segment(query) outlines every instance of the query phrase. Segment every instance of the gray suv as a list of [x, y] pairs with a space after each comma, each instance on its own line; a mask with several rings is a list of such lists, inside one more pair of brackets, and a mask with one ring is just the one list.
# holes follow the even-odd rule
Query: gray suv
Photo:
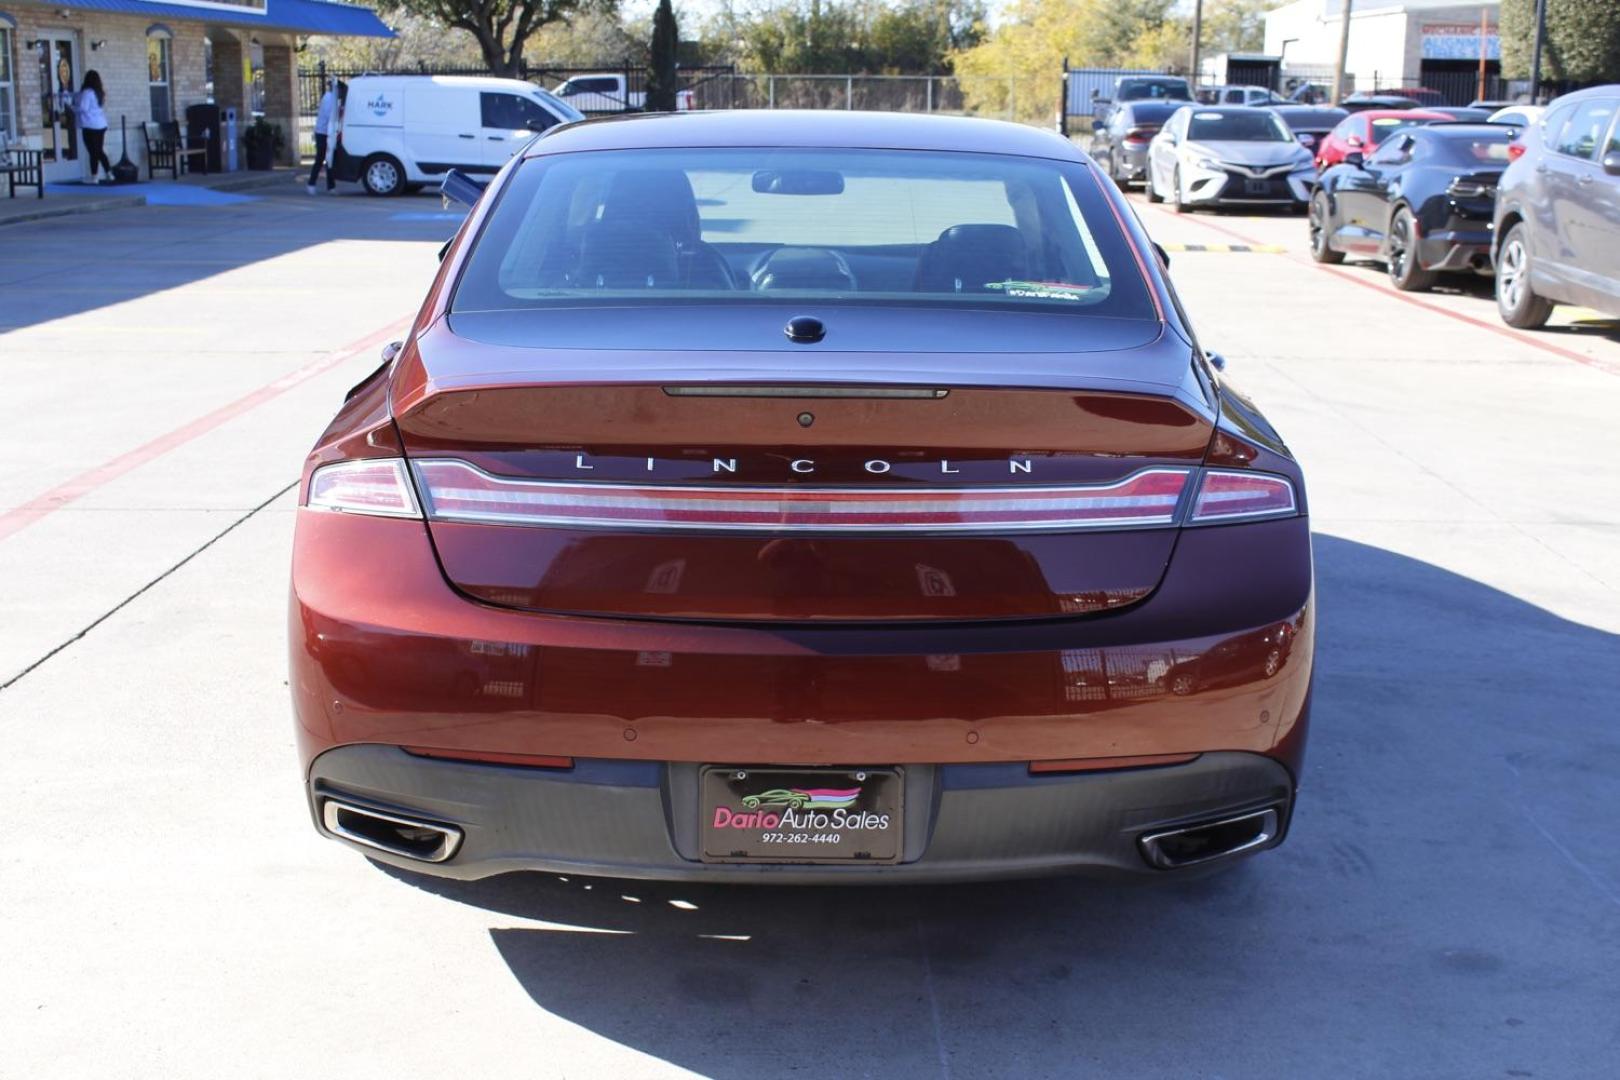
[[1513, 327], [1536, 328], [1545, 324], [1555, 303], [1580, 304], [1620, 317], [1620, 84], [1574, 92], [1551, 102], [1539, 123], [1528, 125], [1519, 139], [1523, 149], [1502, 175], [1494, 211], [1493, 248], [1497, 305], [1504, 321]]

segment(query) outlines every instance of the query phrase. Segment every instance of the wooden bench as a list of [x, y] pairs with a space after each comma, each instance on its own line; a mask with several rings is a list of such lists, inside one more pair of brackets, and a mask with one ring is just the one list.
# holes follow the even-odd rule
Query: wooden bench
[[9, 194], [14, 200], [18, 186], [32, 186], [36, 188], [37, 197], [42, 199], [44, 195], [43, 160], [43, 151], [21, 147], [12, 147], [0, 150], [0, 174], [4, 174], [9, 182]]
[[207, 172], [207, 151], [205, 147], [188, 148], [182, 136], [178, 120], [163, 123], [148, 121], [140, 125], [146, 151], [149, 180], [155, 179], [155, 172], [160, 169], [168, 170], [176, 180], [184, 172]]

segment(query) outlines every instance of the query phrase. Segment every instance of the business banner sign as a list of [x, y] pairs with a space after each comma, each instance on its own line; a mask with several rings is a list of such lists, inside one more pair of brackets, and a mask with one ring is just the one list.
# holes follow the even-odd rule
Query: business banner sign
[[1484, 58], [1488, 60], [1500, 60], [1499, 39], [1495, 26], [1488, 27], [1482, 39], [1479, 25], [1460, 24], [1426, 24], [1422, 26], [1421, 58], [1425, 59], [1446, 60], [1477, 60], [1481, 58], [1481, 44], [1483, 39]]

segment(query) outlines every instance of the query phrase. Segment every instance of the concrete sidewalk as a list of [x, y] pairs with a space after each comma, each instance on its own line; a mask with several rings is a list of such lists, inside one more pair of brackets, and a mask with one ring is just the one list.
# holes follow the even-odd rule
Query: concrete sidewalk
[[268, 171], [240, 171], [203, 174], [185, 174], [177, 179], [160, 178], [127, 185], [92, 185], [88, 183], [47, 183], [44, 198], [35, 197], [32, 189], [24, 189], [14, 198], [0, 200], [0, 227], [21, 222], [117, 209], [145, 206], [201, 206], [238, 204], [258, 197], [240, 193], [264, 190], [285, 189], [303, 176], [303, 169], [283, 167]]

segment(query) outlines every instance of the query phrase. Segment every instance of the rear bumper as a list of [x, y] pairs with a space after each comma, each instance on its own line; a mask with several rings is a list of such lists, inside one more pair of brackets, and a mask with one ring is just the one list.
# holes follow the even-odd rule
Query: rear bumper
[[569, 771], [550, 771], [420, 758], [389, 746], [352, 744], [317, 757], [307, 786], [311, 810], [320, 831], [326, 799], [451, 826], [462, 835], [450, 859], [431, 863], [361, 846], [374, 859], [421, 872], [466, 880], [519, 869], [641, 878], [736, 882], [823, 883], [950, 881], [1076, 872], [1160, 876], [1193, 873], [1210, 864], [1170, 871], [1152, 868], [1142, 854], [1141, 838], [1176, 826], [1267, 808], [1276, 810], [1278, 829], [1248, 851], [1264, 850], [1282, 841], [1293, 806], [1294, 778], [1278, 761], [1254, 753], [1211, 753], [1179, 765], [1060, 775], [1031, 775], [1023, 765], [906, 766], [904, 855], [897, 865], [707, 864], [700, 859], [698, 765], [582, 759]]
[[1126, 182], [1144, 181], [1147, 175], [1148, 143], [1137, 147], [1122, 143], [1118, 150], [1117, 175]]
[[1483, 274], [1492, 274], [1492, 233], [1487, 223], [1476, 229], [1446, 229], [1425, 233], [1421, 240], [1421, 262], [1426, 269], [1445, 272], [1460, 271], [1472, 271]]
[[1302, 739], [1314, 639], [1309, 523], [1305, 517], [1183, 531], [1165, 576], [1150, 599], [1118, 611], [1079, 618], [891, 625], [716, 624], [547, 615], [496, 607], [467, 599], [445, 582], [422, 522], [303, 510], [298, 513], [289, 626], [290, 682], [303, 765], [334, 746], [370, 742], [452, 751], [727, 764], [974, 763], [1109, 758], [1240, 750], [1277, 756], [1292, 768]]

